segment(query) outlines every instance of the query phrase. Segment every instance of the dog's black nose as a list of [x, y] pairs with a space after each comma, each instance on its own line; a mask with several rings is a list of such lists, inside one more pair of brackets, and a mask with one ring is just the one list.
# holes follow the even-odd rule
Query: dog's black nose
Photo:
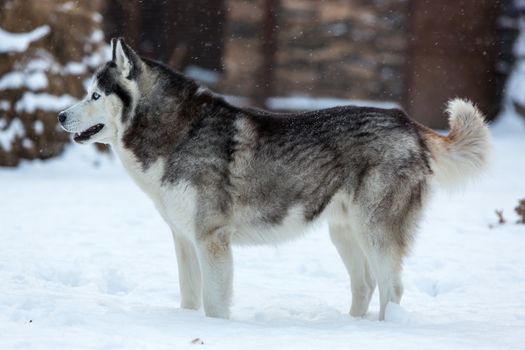
[[65, 112], [61, 112], [58, 114], [58, 118], [61, 123], [62, 123], [66, 120], [67, 116]]

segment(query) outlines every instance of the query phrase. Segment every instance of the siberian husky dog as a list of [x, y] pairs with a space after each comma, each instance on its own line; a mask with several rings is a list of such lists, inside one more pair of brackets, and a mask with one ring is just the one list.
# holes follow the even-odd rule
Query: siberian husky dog
[[84, 99], [59, 114], [60, 125], [79, 143], [97, 142], [110, 144], [135, 182], [151, 199], [173, 233], [178, 263], [182, 308], [200, 309], [202, 299], [206, 316], [229, 318], [233, 275], [232, 244], [276, 244], [297, 238], [316, 221], [327, 220], [331, 237], [350, 276], [352, 297], [350, 315], [357, 317], [365, 315], [377, 283], [380, 297], [380, 320], [384, 319], [387, 303], [400, 303], [403, 291], [401, 277], [402, 263], [410, 248], [424, 207], [434, 185], [455, 186], [479, 173], [485, 165], [490, 147], [490, 136], [482, 114], [471, 102], [458, 99], [450, 101], [447, 108], [451, 130], [448, 136], [443, 136], [409, 119], [402, 110], [347, 106], [302, 113], [278, 114], [233, 106], [195, 82], [159, 63], [139, 57], [122, 39], [112, 39], [112, 59], [98, 70]]

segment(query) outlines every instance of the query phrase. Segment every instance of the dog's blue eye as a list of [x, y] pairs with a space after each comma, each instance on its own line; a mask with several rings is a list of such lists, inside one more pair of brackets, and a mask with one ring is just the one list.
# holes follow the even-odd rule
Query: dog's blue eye
[[98, 93], [94, 92], [93, 91], [92, 98], [93, 100], [97, 100], [101, 97], [100, 96]]

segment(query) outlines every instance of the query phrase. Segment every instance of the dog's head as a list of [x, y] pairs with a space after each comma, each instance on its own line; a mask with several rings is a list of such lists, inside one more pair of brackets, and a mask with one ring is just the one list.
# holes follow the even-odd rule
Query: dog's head
[[125, 43], [123, 39], [111, 39], [112, 60], [106, 63], [95, 75], [88, 89], [87, 94], [82, 100], [69, 108], [59, 113], [59, 121], [63, 129], [74, 134], [73, 139], [79, 143], [91, 143], [95, 142], [110, 143], [118, 137], [119, 131], [124, 129], [124, 125], [133, 109], [139, 94], [138, 89], [138, 80], [144, 67], [144, 63], [138, 55]]

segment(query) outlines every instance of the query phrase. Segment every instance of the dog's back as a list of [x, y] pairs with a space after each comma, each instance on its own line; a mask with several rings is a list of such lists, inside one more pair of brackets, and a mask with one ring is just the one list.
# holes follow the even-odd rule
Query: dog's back
[[[320, 215], [337, 192], [345, 192], [355, 202], [373, 201], [369, 197], [373, 195], [388, 195], [392, 201], [392, 189], [403, 187], [405, 192], [412, 187], [422, 186], [431, 172], [430, 165], [431, 154], [415, 124], [407, 118], [403, 112], [395, 109], [390, 110], [356, 107], [339, 107], [330, 109], [296, 114], [274, 115], [253, 113], [239, 116], [236, 122], [236, 144], [230, 171], [235, 175], [232, 179], [232, 190], [240, 201], [256, 207], [269, 206], [264, 211], [268, 221], [277, 223], [284, 218], [288, 209], [297, 205], [304, 207], [304, 219], [311, 222]], [[236, 162], [235, 157], [241, 157], [250, 161]], [[377, 212], [371, 216], [385, 215]]]

